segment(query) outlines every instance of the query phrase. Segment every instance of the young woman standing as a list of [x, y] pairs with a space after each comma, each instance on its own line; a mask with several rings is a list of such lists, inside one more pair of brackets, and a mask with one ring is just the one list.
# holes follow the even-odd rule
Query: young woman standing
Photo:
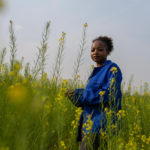
[[[121, 92], [121, 88], [122, 74], [120, 69], [117, 64], [111, 61], [112, 60], [107, 60], [108, 55], [112, 52], [113, 48], [113, 46], [112, 39], [106, 36], [100, 36], [92, 41], [91, 52], [91, 59], [96, 63], [96, 67], [94, 67], [93, 71], [90, 76], [88, 80], [88, 82], [85, 88], [83, 89], [78, 89], [72, 90], [67, 92], [67, 95], [71, 100], [77, 107], [82, 107], [83, 111], [83, 112], [80, 117], [79, 125], [78, 130], [78, 141], [81, 140], [81, 150], [89, 150], [91, 149], [87, 139], [88, 135], [92, 135], [90, 137], [92, 141], [94, 150], [97, 150], [100, 144], [100, 138], [99, 134], [101, 129], [105, 130], [106, 125], [107, 125], [105, 109], [110, 109], [116, 112], [117, 113], [121, 108], [121, 99], [122, 95]], [[87, 127], [87, 126], [89, 122], [89, 117], [92, 123], [90, 128]]]

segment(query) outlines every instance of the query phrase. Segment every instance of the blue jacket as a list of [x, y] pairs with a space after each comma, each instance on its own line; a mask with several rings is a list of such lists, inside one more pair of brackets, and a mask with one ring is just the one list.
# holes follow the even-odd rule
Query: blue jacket
[[[106, 115], [104, 110], [106, 106], [107, 107], [116, 112], [121, 109], [121, 96], [122, 98], [121, 88], [122, 74], [120, 69], [116, 64], [109, 60], [106, 60], [104, 64], [100, 67], [95, 67], [88, 80], [88, 82], [85, 88], [86, 89], [76, 89], [72, 101], [77, 107], [81, 107], [83, 108], [83, 112], [80, 117], [79, 131], [82, 127], [82, 124], [87, 122], [88, 116], [91, 115], [91, 119], [93, 123], [91, 131], [93, 132], [91, 133], [99, 133], [99, 132], [101, 128], [105, 129], [106, 123]], [[88, 132], [85, 127], [84, 129], [83, 127], [84, 133]], [[77, 134], [81, 134], [77, 136], [79, 136], [82, 134], [80, 133]]]

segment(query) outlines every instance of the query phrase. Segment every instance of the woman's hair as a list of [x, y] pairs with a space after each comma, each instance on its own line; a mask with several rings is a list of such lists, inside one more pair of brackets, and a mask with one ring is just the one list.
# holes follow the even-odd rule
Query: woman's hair
[[96, 41], [101, 41], [105, 43], [107, 47], [107, 50], [109, 54], [112, 52], [114, 47], [113, 46], [113, 42], [112, 38], [105, 36], [100, 36], [96, 38], [91, 42], [94, 43]]

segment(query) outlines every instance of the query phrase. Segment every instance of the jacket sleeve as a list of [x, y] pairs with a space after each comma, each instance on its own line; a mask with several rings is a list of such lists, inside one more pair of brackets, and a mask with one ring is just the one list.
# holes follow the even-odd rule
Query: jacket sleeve
[[[108, 104], [109, 102], [109, 104], [113, 101], [115, 101], [116, 102], [112, 104], [114, 105], [118, 104], [120, 108], [121, 106], [121, 86], [122, 76], [121, 72], [119, 68], [117, 68], [117, 70], [110, 69], [107, 74], [106, 79], [103, 85], [100, 89], [96, 91], [92, 90], [87, 91], [86, 93], [86, 97], [84, 103], [84, 104], [91, 105], [104, 104]], [[113, 67], [111, 68], [115, 68], [117, 67]]]
[[75, 91], [72, 99], [71, 100], [74, 105], [78, 107], [82, 107], [83, 105], [82, 101], [83, 95], [83, 93], [84, 89], [82, 88], [78, 89], [75, 89]]

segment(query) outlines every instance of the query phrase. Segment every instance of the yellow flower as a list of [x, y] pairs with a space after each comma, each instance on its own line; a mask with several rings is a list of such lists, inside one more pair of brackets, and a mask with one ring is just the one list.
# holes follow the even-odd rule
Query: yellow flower
[[91, 65], [91, 68], [94, 69], [94, 65]]
[[63, 83], [62, 83], [65, 87], [68, 83], [68, 80], [63, 80]]
[[146, 142], [146, 136], [144, 135], [142, 135], [141, 140], [144, 142]]
[[10, 73], [9, 71], [9, 76], [13, 77], [15, 74], [14, 70], [13, 72], [12, 70]]
[[78, 107], [75, 111], [75, 118], [71, 123], [71, 127], [72, 125], [73, 129], [76, 129], [78, 125], [78, 122], [80, 118], [80, 116], [83, 111], [81, 107]]
[[60, 101], [63, 100], [64, 92], [63, 94], [64, 90], [62, 87], [57, 94], [56, 98], [55, 99], [56, 101]]
[[74, 111], [76, 112], [75, 114], [75, 118], [78, 122], [80, 116], [83, 111], [81, 107], [79, 107]]
[[114, 129], [118, 127], [116, 125], [112, 124], [111, 128]]
[[134, 129], [136, 132], [140, 132], [142, 128], [137, 124], [134, 124]]
[[124, 110], [119, 110], [117, 114], [118, 117], [125, 117], [126, 115]]
[[17, 72], [18, 71], [21, 69], [21, 64], [18, 62], [16, 62], [14, 66], [14, 68]]
[[105, 91], [100, 91], [99, 94], [100, 96], [104, 96], [105, 95]]
[[62, 37], [63, 37], [67, 34], [65, 32], [62, 32]]
[[107, 107], [103, 110], [106, 112], [108, 112], [108, 107]]
[[73, 126], [75, 124], [75, 120], [74, 119], [71, 123]]
[[93, 121], [91, 119], [91, 115], [88, 115], [87, 117], [87, 121], [83, 124], [83, 128], [87, 129], [86, 130], [86, 131], [90, 131], [91, 130], [93, 125]]
[[87, 27], [88, 27], [88, 24], [86, 23], [82, 26]]
[[61, 38], [63, 37], [59, 38], [59, 42], [60, 41], [64, 40]]
[[106, 114], [109, 118], [113, 113], [114, 115], [114, 111], [110, 110], [106, 112]]
[[150, 144], [150, 135], [147, 139], [146, 144]]
[[119, 150], [122, 150], [124, 146], [124, 143], [122, 142], [120, 143], [119, 144], [119, 148], [118, 146]]
[[112, 67], [111, 71], [114, 73], [112, 74], [114, 74], [118, 72], [116, 67]]
[[114, 77], [110, 79], [110, 88], [112, 86], [115, 81], [115, 78]]
[[62, 149], [66, 149], [66, 145], [65, 145], [64, 141], [60, 141], [60, 145], [64, 148]]
[[106, 132], [103, 131], [101, 127], [100, 132], [100, 134], [104, 137], [106, 137]]
[[60, 141], [61, 146], [62, 146], [66, 145], [64, 143], [64, 141]]
[[80, 78], [80, 75], [76, 75], [76, 78]]
[[8, 96], [10, 99], [11, 100], [14, 102], [15, 102], [19, 103], [24, 101], [26, 99], [27, 95], [27, 89], [22, 85], [18, 83], [19, 84], [11, 85], [8, 89], [8, 93], [7, 91]]

